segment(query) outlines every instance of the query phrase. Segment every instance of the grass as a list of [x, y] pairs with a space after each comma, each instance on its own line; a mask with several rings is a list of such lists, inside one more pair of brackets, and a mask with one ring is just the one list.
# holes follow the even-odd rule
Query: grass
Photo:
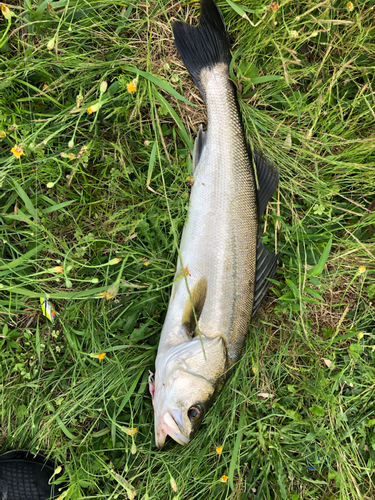
[[[0, 18], [0, 139], [0, 452], [24, 447], [54, 457], [63, 470], [60, 495], [67, 499], [89, 498], [198, 499], [374, 499], [373, 469], [375, 460], [374, 378], [375, 374], [374, 261], [375, 144], [374, 1], [347, 2], [282, 2], [274, 12], [264, 0], [241, 3], [219, 0], [233, 44], [235, 78], [249, 140], [271, 158], [281, 172], [280, 189], [267, 208], [265, 242], [280, 251], [280, 263], [268, 296], [252, 324], [244, 354], [194, 440], [186, 449], [170, 441], [160, 452], [154, 448], [152, 405], [147, 386], [148, 370], [152, 370], [175, 269], [176, 249], [188, 207], [192, 141], [205, 115], [204, 105], [174, 48], [170, 24], [175, 19], [198, 20], [199, 6], [195, 3], [60, 0], [49, 3], [27, 1], [7, 5], [14, 15]], [[41, 313], [39, 297], [49, 297], [58, 315], [54, 325]], [[18, 160], [10, 151], [17, 143], [25, 152]], [[127, 84], [135, 81], [136, 93], [128, 93]], [[90, 115], [86, 111], [91, 105], [98, 109]], [[223, 445], [221, 456], [214, 450]]]

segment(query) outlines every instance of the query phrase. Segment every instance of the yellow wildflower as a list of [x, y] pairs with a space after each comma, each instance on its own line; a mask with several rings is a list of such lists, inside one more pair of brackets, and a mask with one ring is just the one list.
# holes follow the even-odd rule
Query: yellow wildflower
[[357, 335], [358, 340], [359, 339], [362, 339], [364, 337], [364, 333], [363, 332], [359, 332]]
[[150, 264], [149, 260], [148, 262], [146, 257], [144, 257], [143, 256], [142, 261], [146, 267], [147, 266]]
[[270, 6], [270, 10], [273, 12], [277, 12], [279, 10], [279, 6], [277, 2], [272, 2]]
[[101, 298], [102, 298], [106, 297], [107, 293], [107, 291], [104, 291], [99, 294]]
[[56, 500], [63, 500], [67, 495], [69, 490], [65, 490]]
[[47, 5], [48, 9], [49, 12], [51, 16], [57, 17], [56, 13], [53, 7], [48, 3]]
[[63, 266], [57, 266], [53, 268], [51, 268], [50, 267], [49, 272], [56, 273], [63, 273], [64, 269], [63, 270]]
[[20, 158], [21, 155], [25, 155], [25, 154], [22, 147], [21, 147], [16, 144], [15, 145], [11, 150], [11, 152], [17, 157], [15, 158]]
[[93, 105], [87, 108], [87, 113], [91, 115], [91, 114], [95, 113], [98, 109], [99, 108], [95, 105]]
[[226, 483], [228, 480], [228, 476], [224, 475], [223, 475], [220, 480], [221, 482]]
[[222, 453], [223, 446], [222, 448], [222, 446], [218, 446], [217, 448], [216, 446], [216, 453], [219, 455], [223, 454]]
[[121, 258], [115, 258], [111, 259], [108, 263], [108, 265], [114, 265], [118, 263], [123, 259]]
[[358, 273], [359, 275], [363, 274], [366, 270], [366, 267], [363, 265], [359, 267], [358, 269]]
[[100, 362], [105, 358], [106, 354], [107, 353], [103, 352], [97, 355], [94, 356], [99, 359], [99, 363]]
[[350, 12], [354, 10], [354, 6], [353, 2], [349, 1], [346, 6], [348, 12]]
[[183, 276], [191, 276], [190, 271], [189, 273], [188, 264], [182, 271], [181, 269], [180, 275]]
[[13, 14], [8, 7], [4, 4], [3, 5], [2, 3], [1, 8], [2, 13], [7, 20], [10, 20]]
[[136, 82], [134, 81], [131, 82], [127, 84], [127, 89], [129, 93], [133, 93], [133, 95], [136, 91]]
[[6, 137], [6, 132], [1, 130], [0, 133], [0, 138], [2, 138]]
[[122, 427], [122, 429], [126, 434], [130, 436], [134, 436], [137, 432], [137, 428], [135, 427], [130, 428], [126, 427]]

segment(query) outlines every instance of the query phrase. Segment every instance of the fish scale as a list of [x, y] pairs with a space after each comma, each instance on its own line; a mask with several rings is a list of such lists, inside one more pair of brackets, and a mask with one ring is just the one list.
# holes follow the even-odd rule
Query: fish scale
[[[200, 204], [199, 209], [195, 214], [198, 226], [207, 228], [207, 232], [201, 231], [197, 236], [197, 243], [204, 247], [205, 257], [215, 248], [226, 256], [226, 266], [221, 266], [220, 258], [209, 263], [208, 295], [199, 323], [202, 333], [208, 336], [216, 336], [221, 326], [226, 339], [230, 365], [234, 363], [239, 355], [248, 330], [250, 320], [248, 311], [252, 309], [256, 265], [254, 257], [256, 251], [258, 228], [257, 193], [254, 176], [249, 161], [233, 85], [229, 80], [228, 68], [222, 63], [215, 68], [206, 71], [201, 79], [205, 87], [205, 97], [208, 115], [208, 126], [206, 138], [206, 149], [197, 166], [196, 182], [192, 188], [191, 205]], [[200, 193], [205, 191], [205, 186], [201, 186], [201, 176], [207, 173], [212, 179], [214, 188], [207, 198], [200, 200]], [[181, 251], [185, 243], [190, 251], [190, 258], [194, 258], [196, 249], [191, 240], [182, 239]], [[187, 231], [191, 219], [188, 214]]]
[[[181, 57], [205, 100], [208, 119], [207, 132], [200, 128], [194, 147], [193, 164], [194, 183], [191, 192], [188, 212], [181, 240], [175, 276], [168, 308], [160, 339], [156, 361], [155, 381], [150, 386], [155, 414], [155, 440], [158, 447], [163, 447], [167, 434], [182, 445], [188, 444], [242, 352], [252, 315], [256, 312], [268, 288], [268, 281], [275, 273], [278, 256], [272, 254], [265, 249], [259, 237], [259, 222], [267, 203], [277, 186], [278, 174], [266, 159], [252, 153], [247, 146], [234, 85], [229, 79], [230, 43], [223, 19], [213, 0], [201, 0], [201, 19], [198, 28], [179, 22], [173, 24], [175, 43]], [[257, 169], [258, 187], [255, 180], [254, 163]]]

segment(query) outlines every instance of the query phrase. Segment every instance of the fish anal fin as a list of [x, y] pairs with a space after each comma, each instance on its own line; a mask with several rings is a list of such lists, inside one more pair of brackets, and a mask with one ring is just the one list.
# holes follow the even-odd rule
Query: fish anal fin
[[206, 144], [206, 133], [203, 129], [203, 128], [202, 124], [200, 126], [197, 137], [196, 137], [194, 145], [193, 155], [192, 170], [194, 176], [196, 172], [196, 168], [199, 163], [203, 150]]
[[259, 186], [258, 193], [259, 219], [264, 215], [266, 208], [268, 202], [277, 188], [279, 180], [279, 172], [277, 168], [271, 164], [269, 160], [261, 156], [257, 153], [253, 153], [252, 156], [255, 163], [258, 182]]
[[[191, 290], [191, 301], [189, 295], [184, 308], [182, 319], [182, 325], [186, 330], [189, 337], [193, 337], [194, 333], [196, 327], [203, 309], [206, 298], [207, 292], [207, 279], [203, 276], [194, 285]], [[195, 316], [193, 315], [195, 310]]]
[[252, 314], [252, 318], [257, 311], [268, 289], [270, 283], [268, 279], [273, 277], [276, 271], [279, 254], [273, 254], [266, 249], [258, 233], [257, 253], [256, 276]]

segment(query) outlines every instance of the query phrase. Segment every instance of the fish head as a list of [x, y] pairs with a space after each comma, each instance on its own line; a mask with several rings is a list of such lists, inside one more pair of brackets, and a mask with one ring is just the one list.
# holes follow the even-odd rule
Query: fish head
[[173, 347], [164, 353], [157, 361], [155, 380], [155, 389], [153, 401], [155, 413], [155, 439], [157, 447], [162, 448], [168, 435], [181, 445], [187, 445], [202, 422], [205, 415], [222, 385], [226, 367], [226, 351], [224, 343], [221, 337], [211, 338], [206, 338], [202, 336], [202, 340], [198, 337]]

